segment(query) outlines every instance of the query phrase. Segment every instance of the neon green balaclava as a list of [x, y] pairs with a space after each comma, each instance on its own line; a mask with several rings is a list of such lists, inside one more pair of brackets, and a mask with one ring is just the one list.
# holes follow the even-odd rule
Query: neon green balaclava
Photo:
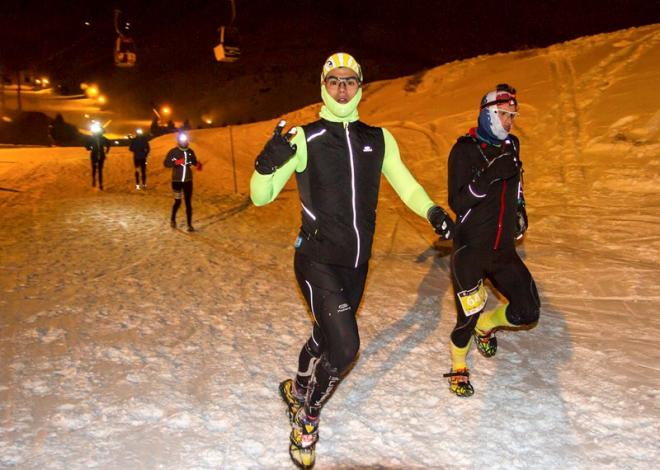
[[335, 122], [351, 122], [359, 120], [359, 116], [357, 108], [362, 96], [362, 91], [361, 87], [356, 94], [348, 103], [342, 104], [338, 102], [331, 97], [323, 85], [321, 87], [321, 94], [324, 105], [319, 114], [324, 119]]
[[319, 114], [324, 119], [335, 122], [353, 122], [359, 119], [357, 108], [362, 96], [362, 88], [360, 87], [355, 95], [348, 103], [342, 104], [334, 100], [328, 93], [325, 87], [324, 82], [327, 75], [331, 70], [341, 67], [345, 67], [349, 68], [355, 72], [362, 83], [363, 77], [360, 65], [350, 54], [339, 52], [328, 57], [324, 64], [321, 75], [321, 94], [324, 105]]

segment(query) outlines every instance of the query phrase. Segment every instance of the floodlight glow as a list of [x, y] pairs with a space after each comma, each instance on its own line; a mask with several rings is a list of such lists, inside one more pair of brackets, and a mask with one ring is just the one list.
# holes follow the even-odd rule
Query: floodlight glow
[[94, 98], [98, 96], [99, 92], [99, 90], [97, 86], [95, 85], [89, 85], [86, 89], [85, 91], [88, 97], [90, 98]]
[[102, 95], [98, 97], [98, 102], [101, 104], [105, 104], [107, 100], [105, 96], [103, 95]]
[[171, 108], [168, 106], [163, 106], [161, 110], [162, 114], [167, 115], [171, 114]]

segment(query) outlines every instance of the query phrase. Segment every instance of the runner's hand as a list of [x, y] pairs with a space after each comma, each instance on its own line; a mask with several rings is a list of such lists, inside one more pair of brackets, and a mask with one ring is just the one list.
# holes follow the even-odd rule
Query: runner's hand
[[449, 215], [439, 206], [434, 206], [427, 212], [427, 218], [434, 228], [436, 233], [446, 240], [452, 239], [454, 234], [454, 223]]
[[496, 181], [509, 179], [519, 173], [519, 165], [512, 153], [506, 153], [491, 162], [488, 167], [483, 170], [480, 175], [475, 178], [473, 187], [480, 193], [486, 193], [490, 185]]
[[291, 128], [285, 135], [281, 135], [286, 124], [286, 120], [281, 120], [275, 128], [272, 136], [258, 156], [255, 162], [255, 169], [261, 174], [271, 174], [287, 162], [296, 153], [296, 145], [289, 142], [289, 140], [296, 132], [296, 127]]

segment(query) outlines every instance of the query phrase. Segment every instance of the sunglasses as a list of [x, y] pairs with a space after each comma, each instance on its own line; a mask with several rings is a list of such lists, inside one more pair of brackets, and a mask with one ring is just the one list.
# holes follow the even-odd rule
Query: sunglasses
[[360, 80], [356, 77], [337, 77], [332, 75], [326, 77], [324, 81], [326, 85], [326, 87], [333, 88], [339, 87], [342, 83], [348, 88], [357, 88], [360, 84]]
[[519, 114], [519, 112], [514, 112], [506, 110], [500, 108], [496, 108], [496, 112], [506, 118], [507, 117], [511, 119], [512, 120], [516, 118]]

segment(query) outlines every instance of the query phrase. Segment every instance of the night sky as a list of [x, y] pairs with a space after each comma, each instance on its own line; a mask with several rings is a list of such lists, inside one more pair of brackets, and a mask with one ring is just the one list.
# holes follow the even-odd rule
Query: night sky
[[[660, 2], [635, 0], [587, 1], [551, 0], [547, 1], [371, 0], [336, 1], [314, 0], [236, 0], [237, 16], [235, 23], [240, 32], [242, 57], [236, 64], [220, 64], [213, 61], [212, 47], [218, 43], [217, 28], [230, 19], [230, 1], [120, 1], [3, 1], [0, 23], [0, 61], [5, 71], [16, 67], [37, 69], [75, 92], [80, 81], [99, 81], [107, 89], [125, 98], [124, 105], [140, 110], [152, 103], [168, 99], [190, 108], [192, 116], [204, 102], [235, 100], [236, 105], [225, 116], [226, 122], [242, 122], [270, 117], [318, 100], [318, 71], [324, 58], [334, 51], [345, 50], [354, 54], [362, 64], [367, 80], [385, 79], [409, 74], [450, 61], [482, 54], [544, 46], [585, 35], [660, 22]], [[113, 13], [115, 7], [123, 11], [122, 19], [131, 22], [131, 32], [137, 43], [138, 67], [117, 71], [111, 62], [114, 42]], [[232, 93], [237, 88], [252, 90]]]

